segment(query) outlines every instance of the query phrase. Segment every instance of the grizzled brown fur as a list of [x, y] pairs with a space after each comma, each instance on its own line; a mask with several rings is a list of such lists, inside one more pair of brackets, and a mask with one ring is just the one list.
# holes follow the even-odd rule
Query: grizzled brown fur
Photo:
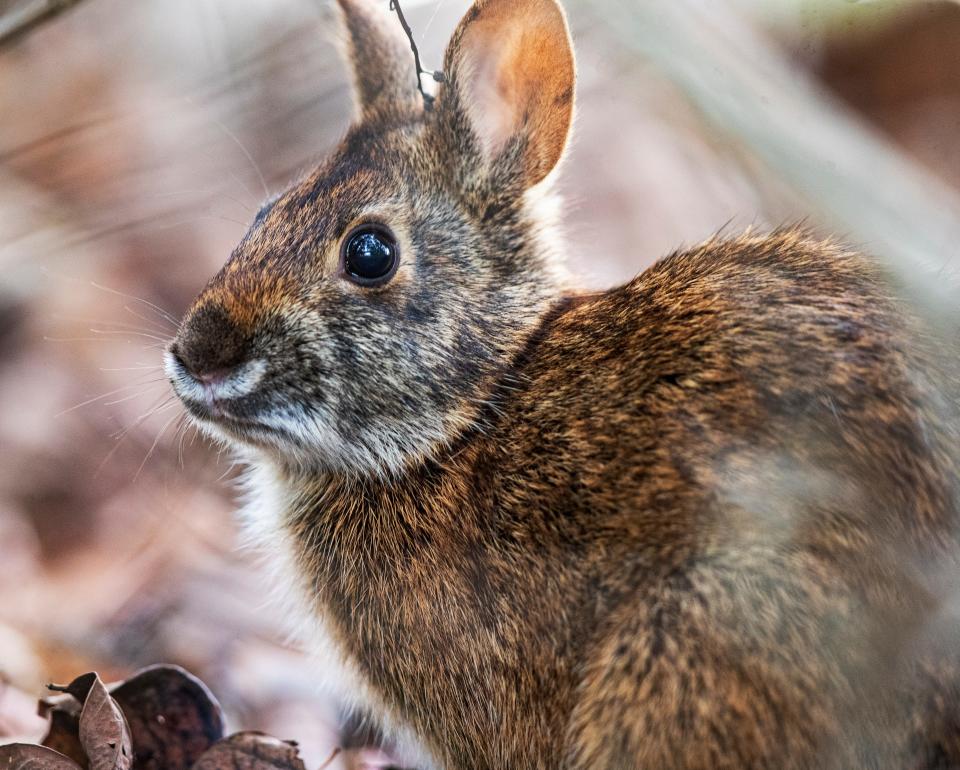
[[[450, 769], [946, 768], [960, 766], [960, 627], [957, 612], [960, 453], [955, 382], [938, 373], [937, 357], [953, 365], [956, 351], [932, 350], [868, 259], [795, 231], [714, 241], [664, 259], [626, 286], [594, 295], [565, 290], [540, 185], [562, 156], [572, 113], [573, 62], [564, 16], [554, 0], [479, 0], [454, 35], [445, 64], [447, 79], [431, 112], [416, 103], [407, 48], [369, 2], [342, 0], [362, 115], [331, 160], [265, 207], [246, 238], [188, 315], [167, 360], [174, 386], [202, 426], [235, 446], [255, 471], [248, 516], [295, 568], [290, 577], [384, 722], [418, 736], [427, 762]], [[346, 280], [339, 245], [352, 226], [368, 220], [390, 226], [403, 254], [395, 277], [383, 287], [365, 289]], [[198, 384], [226, 376], [224, 390]]]

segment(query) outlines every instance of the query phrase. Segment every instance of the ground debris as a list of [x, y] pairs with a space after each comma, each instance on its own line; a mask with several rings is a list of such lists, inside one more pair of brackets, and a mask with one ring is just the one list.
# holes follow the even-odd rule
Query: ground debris
[[18, 743], [0, 747], [0, 770], [209, 770], [306, 770], [295, 742], [280, 740], [260, 732], [239, 732], [224, 738], [223, 715], [218, 701], [201, 681], [177, 666], [159, 665], [145, 668], [125, 681], [106, 686], [96, 672], [85, 673], [66, 685], [49, 685], [49, 689], [57, 694], [40, 699], [38, 712], [49, 720], [48, 732], [41, 745]]

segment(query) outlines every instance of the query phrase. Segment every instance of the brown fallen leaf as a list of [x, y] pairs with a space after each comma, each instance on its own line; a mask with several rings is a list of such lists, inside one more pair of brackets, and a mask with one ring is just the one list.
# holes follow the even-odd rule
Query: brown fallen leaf
[[[108, 690], [96, 673], [84, 674], [65, 686], [49, 685], [50, 689], [62, 694], [41, 699], [38, 711], [52, 720], [44, 746], [18, 746], [0, 753], [0, 770], [187, 770], [306, 770], [295, 742], [279, 740], [260, 732], [242, 732], [223, 739], [223, 716], [218, 702], [202, 682], [177, 666], [152, 666]], [[338, 748], [322, 767], [327, 768], [340, 752]]]
[[90, 672], [77, 678], [66, 687], [51, 686], [50, 688], [68, 693], [83, 704], [79, 719], [79, 740], [89, 760], [89, 770], [128, 770], [132, 767], [133, 755], [129, 728], [123, 713], [97, 674]]
[[80, 766], [70, 758], [49, 748], [26, 744], [10, 744], [0, 746], [0, 770], [79, 770]]
[[[47, 733], [40, 745], [54, 750], [70, 758], [86, 770], [89, 765], [87, 757], [79, 738], [79, 715], [65, 708], [59, 706], [48, 709], [50, 724]], [[41, 714], [45, 706], [41, 705]]]
[[223, 737], [223, 717], [219, 703], [203, 683], [180, 667], [167, 665], [158, 665], [144, 669], [111, 690], [111, 694], [122, 710], [127, 720], [135, 753], [133, 770], [166, 770], [170, 768], [188, 768], [208, 749]]
[[220, 741], [210, 749], [193, 765], [192, 770], [306, 770], [304, 763], [299, 757], [296, 742], [282, 741], [259, 732], [250, 731], [237, 733]]

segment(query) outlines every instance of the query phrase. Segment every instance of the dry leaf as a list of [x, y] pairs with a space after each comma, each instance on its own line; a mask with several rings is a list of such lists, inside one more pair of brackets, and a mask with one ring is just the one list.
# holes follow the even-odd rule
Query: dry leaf
[[51, 749], [35, 745], [21, 744], [0, 745], [0, 770], [80, 770], [80, 766], [71, 759]]
[[135, 753], [134, 770], [165, 770], [169, 768], [188, 768], [208, 749], [223, 737], [223, 720], [221, 708], [215, 698], [201, 681], [179, 667], [160, 665], [144, 669], [123, 683], [111, 689], [111, 694], [126, 716]]
[[70, 708], [70, 698], [80, 706], [75, 713], [79, 714], [92, 685], [99, 676], [94, 672], [89, 672], [75, 678], [70, 684], [65, 686], [52, 684], [47, 685], [49, 690], [60, 693], [56, 696], [49, 696], [41, 700], [38, 711], [42, 714], [48, 704], [54, 707]]
[[133, 758], [129, 728], [123, 713], [97, 674], [93, 671], [77, 678], [65, 688], [58, 688], [70, 694], [83, 704], [79, 720], [79, 740], [89, 760], [89, 770], [130, 770]]
[[[295, 742], [279, 740], [260, 732], [242, 732], [222, 739], [223, 719], [219, 704], [203, 683], [177, 666], [152, 666], [109, 690], [95, 672], [77, 678], [69, 685], [48, 687], [65, 694], [42, 699], [39, 713], [49, 715], [51, 722], [44, 746], [19, 745], [0, 749], [0, 770], [187, 770], [306, 770]], [[339, 748], [323, 766], [327, 768], [339, 752]]]
[[[46, 735], [40, 745], [54, 750], [70, 758], [83, 768], [88, 768], [88, 760], [79, 738], [79, 714], [58, 706], [49, 710], [50, 725]], [[41, 704], [41, 714], [45, 708]]]
[[298, 755], [297, 745], [292, 742], [279, 740], [258, 732], [240, 732], [220, 741], [203, 755], [197, 763], [193, 765], [192, 770], [306, 770], [303, 762]]

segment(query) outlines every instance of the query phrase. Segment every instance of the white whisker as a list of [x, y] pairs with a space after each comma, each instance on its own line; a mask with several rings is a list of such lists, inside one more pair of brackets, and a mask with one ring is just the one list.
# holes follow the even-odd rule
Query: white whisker
[[206, 220], [218, 220], [230, 222], [246, 229], [249, 224], [226, 216], [210, 214], [192, 216], [184, 219], [177, 220], [173, 222], [160, 225], [155, 225], [154, 229], [158, 231], [164, 231], [180, 227], [184, 225]]
[[178, 330], [176, 326], [171, 327], [170, 323], [163, 318], [164, 324], [158, 321], [138, 312], [130, 305], [124, 305], [124, 310], [134, 316], [149, 324], [152, 329], [158, 333], [163, 333], [165, 334], [174, 333]]
[[172, 423], [183, 415], [175, 415], [167, 421], [159, 431], [156, 437], [150, 447], [146, 455], [134, 475], [133, 480], [136, 481], [149, 459], [152, 455], [164, 434]]
[[163, 371], [163, 365], [154, 365], [140, 364], [132, 367], [99, 367], [98, 370], [102, 372], [118, 372], [141, 371]]
[[[176, 191], [161, 193], [151, 196], [156, 198], [189, 195], [199, 196], [209, 199], [213, 196], [224, 198], [242, 207], [248, 213], [252, 213], [254, 209], [250, 204], [230, 195], [215, 190], [193, 189]], [[251, 191], [248, 188], [246, 191], [253, 196]], [[235, 178], [235, 181], [240, 181]]]
[[146, 392], [146, 389], [152, 386], [166, 381], [165, 378], [161, 377], [126, 385], [105, 393], [86, 400], [80, 403], [70, 407], [54, 415], [55, 419], [100, 400], [134, 388], [144, 388], [135, 395], [141, 395]]
[[118, 291], [94, 282], [90, 282], [90, 285], [99, 290], [104, 291], [129, 300], [140, 303], [152, 309], [169, 322], [176, 328], [179, 326], [179, 321], [170, 313], [159, 306], [145, 299]]
[[146, 395], [146, 391], [141, 391], [116, 399], [103, 402], [103, 406], [111, 406], [127, 402]]
[[178, 402], [174, 396], [166, 396], [153, 404], [148, 410], [137, 418], [129, 425], [119, 431], [115, 432], [112, 436], [115, 440], [120, 441], [133, 430], [141, 425], [147, 420], [156, 414], [169, 408]]
[[178, 403], [175, 398], [171, 397], [165, 402], [161, 402], [160, 406], [143, 415], [121, 431], [112, 435], [116, 442], [114, 446], [103, 459], [94, 473], [94, 477], [97, 477], [122, 445], [124, 441], [130, 433], [147, 419], [160, 412], [165, 410]]
[[116, 327], [120, 330], [127, 330], [147, 333], [162, 334], [166, 335], [174, 332], [152, 321], [148, 318], [140, 316], [143, 320], [151, 324], [150, 328], [121, 321], [111, 321], [100, 318], [94, 318], [54, 313], [50, 316], [53, 320], [62, 321], [77, 322], [102, 327]]
[[128, 330], [116, 330], [92, 328], [89, 331], [94, 334], [105, 335], [132, 335], [150, 339], [165, 344], [169, 343], [169, 338], [160, 337], [156, 335], [138, 331]]
[[180, 421], [178, 424], [174, 437], [174, 441], [178, 443], [178, 448], [177, 452], [179, 465], [182, 470], [184, 468], [183, 455], [183, 447], [185, 438], [188, 430], [196, 427], [187, 419], [188, 415], [184, 411], [180, 416]]
[[128, 339], [117, 339], [113, 337], [91, 337], [85, 338], [81, 337], [65, 338], [53, 337], [45, 335], [41, 338], [46, 342], [67, 343], [89, 343], [93, 342], [100, 343], [123, 344], [136, 345], [144, 350], [161, 350], [165, 348], [167, 343], [163, 343], [147, 344]]
[[237, 146], [245, 156], [256, 173], [264, 192], [264, 197], [269, 199], [270, 195], [269, 189], [264, 176], [261, 170], [251, 154], [240, 140], [225, 124], [215, 117], [211, 115], [210, 120], [216, 124]]

